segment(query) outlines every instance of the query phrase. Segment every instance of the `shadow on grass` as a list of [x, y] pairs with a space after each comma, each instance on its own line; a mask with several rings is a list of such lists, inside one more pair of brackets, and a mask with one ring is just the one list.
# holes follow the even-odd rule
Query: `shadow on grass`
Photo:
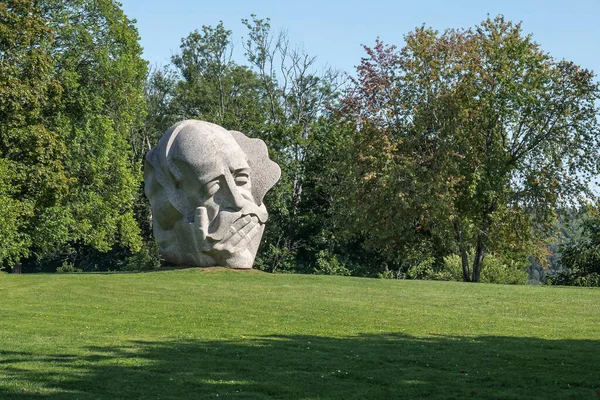
[[275, 336], [223, 341], [197, 341], [131, 342], [126, 346], [114, 348], [93, 347], [79, 350], [82, 354], [32, 354], [0, 350], [0, 399], [209, 399], [359, 399], [434, 398], [560, 399], [600, 399], [600, 341], [548, 340], [528, 338], [494, 337], [459, 338], [447, 337], [418, 338], [395, 334], [381, 334], [342, 338], [307, 336]]

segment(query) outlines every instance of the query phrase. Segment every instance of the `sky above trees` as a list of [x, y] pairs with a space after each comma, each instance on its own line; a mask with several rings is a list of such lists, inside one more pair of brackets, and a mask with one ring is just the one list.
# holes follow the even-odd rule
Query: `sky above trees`
[[182, 38], [203, 25], [216, 25], [222, 19], [226, 28], [232, 30], [236, 47], [234, 54], [237, 60], [243, 57], [242, 38], [247, 31], [240, 21], [254, 13], [263, 18], [270, 17], [275, 30], [281, 28], [287, 30], [292, 43], [302, 44], [309, 54], [317, 55], [317, 64], [352, 72], [365, 54], [360, 44], [373, 45], [377, 37], [390, 44], [403, 45], [402, 37], [422, 24], [441, 30], [448, 28], [472, 27], [485, 19], [488, 13], [492, 16], [503, 13], [508, 21], [523, 21], [523, 32], [534, 34], [534, 39], [543, 49], [559, 59], [565, 58], [600, 74], [600, 27], [596, 20], [600, 12], [600, 3], [596, 0], [582, 0], [575, 2], [560, 0], [506, 0], [502, 1], [472, 0], [413, 2], [386, 0], [359, 1], [355, 0], [309, 0], [298, 2], [232, 0], [225, 2], [199, 2], [195, 0], [122, 0], [124, 11], [128, 17], [136, 19], [145, 56], [151, 64], [164, 65], [170, 61], [170, 57], [178, 51]]

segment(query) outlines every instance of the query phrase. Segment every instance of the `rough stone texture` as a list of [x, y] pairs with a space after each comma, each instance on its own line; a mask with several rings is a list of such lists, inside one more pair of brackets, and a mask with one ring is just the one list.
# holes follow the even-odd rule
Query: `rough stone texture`
[[268, 158], [267, 147], [262, 140], [249, 138], [240, 132], [227, 130], [215, 124], [196, 120], [187, 120], [178, 123], [168, 129], [157, 145], [146, 156], [144, 170], [145, 192], [150, 201], [153, 217], [153, 232], [161, 253], [168, 264], [205, 267], [212, 266], [223, 266], [235, 268], [251, 268], [269, 215], [262, 201], [267, 191], [279, 180], [281, 172], [279, 166]]

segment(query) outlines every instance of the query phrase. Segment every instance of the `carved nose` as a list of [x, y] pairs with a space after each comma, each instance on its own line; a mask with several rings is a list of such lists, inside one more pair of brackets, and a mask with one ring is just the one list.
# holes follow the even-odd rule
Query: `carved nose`
[[228, 206], [236, 210], [241, 210], [244, 206], [245, 200], [237, 186], [232, 176], [228, 174], [225, 174], [226, 187], [229, 194], [227, 197], [228, 202]]

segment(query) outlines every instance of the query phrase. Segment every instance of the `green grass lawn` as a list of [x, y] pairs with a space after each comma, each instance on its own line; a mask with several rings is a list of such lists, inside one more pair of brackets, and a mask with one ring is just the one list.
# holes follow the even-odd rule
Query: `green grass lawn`
[[274, 275], [257, 272], [183, 270], [136, 274], [0, 275], [0, 399], [375, 399], [418, 398], [437, 399], [490, 398], [503, 399], [600, 399], [600, 289], [468, 284], [450, 282], [400, 281], [301, 275]]

